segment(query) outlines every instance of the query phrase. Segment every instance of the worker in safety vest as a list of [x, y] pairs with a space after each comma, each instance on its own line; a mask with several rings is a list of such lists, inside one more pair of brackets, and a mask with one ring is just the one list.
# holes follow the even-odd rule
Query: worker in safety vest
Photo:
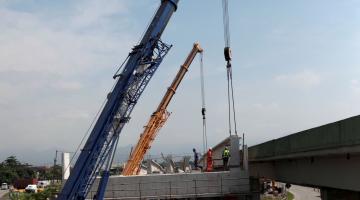
[[225, 147], [225, 149], [223, 151], [222, 155], [224, 170], [228, 170], [228, 162], [231, 155], [230, 156], [230, 152], [228, 148], [229, 147]]
[[209, 172], [213, 170], [213, 163], [212, 154], [212, 150], [210, 147], [207, 153], [207, 166], [206, 171], [207, 171]]

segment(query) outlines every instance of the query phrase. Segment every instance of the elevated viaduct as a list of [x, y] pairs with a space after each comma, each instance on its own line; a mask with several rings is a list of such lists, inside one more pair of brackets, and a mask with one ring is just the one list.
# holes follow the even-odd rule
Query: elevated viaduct
[[360, 115], [304, 131], [250, 147], [248, 153], [250, 175], [254, 177], [264, 177], [283, 182], [320, 188], [322, 199], [335, 199], [339, 200], [344, 199], [360, 199]]

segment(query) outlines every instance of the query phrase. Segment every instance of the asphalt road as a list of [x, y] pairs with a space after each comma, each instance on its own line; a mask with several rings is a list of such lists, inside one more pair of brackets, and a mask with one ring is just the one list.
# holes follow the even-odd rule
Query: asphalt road
[[292, 185], [289, 190], [293, 195], [294, 193], [295, 200], [321, 200], [320, 195], [320, 193], [318, 189], [316, 189], [314, 190], [313, 188], [300, 186], [296, 185]]
[[7, 190], [0, 190], [0, 199], [2, 199], [3, 195], [4, 195], [9, 191]]

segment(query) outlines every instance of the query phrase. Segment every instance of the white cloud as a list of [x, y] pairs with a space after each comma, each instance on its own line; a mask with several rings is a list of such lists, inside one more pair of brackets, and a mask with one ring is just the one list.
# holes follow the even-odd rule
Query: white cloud
[[254, 105], [253, 103], [253, 108], [254, 108], [259, 111], [264, 112], [273, 111], [279, 109], [279, 105], [276, 103], [255, 103]]
[[1, 96], [0, 101], [0, 105], [6, 105], [13, 99], [17, 97], [17, 93], [16, 91], [12, 85], [8, 83], [4, 83], [0, 82], [0, 94]]
[[305, 70], [300, 72], [292, 74], [287, 74], [279, 75], [275, 77], [275, 81], [282, 84], [286, 86], [304, 89], [305, 88], [310, 88], [319, 85], [321, 81], [321, 77], [319, 75], [312, 71], [308, 70]]
[[354, 79], [350, 81], [350, 86], [351, 90], [355, 92], [356, 93], [360, 94], [360, 81], [355, 79]]
[[[63, 74], [76, 73], [85, 71], [95, 65], [105, 67], [113, 67], [114, 63], [109, 62], [109, 57], [114, 57], [120, 55], [125, 55], [131, 45], [130, 41], [134, 41], [134, 37], [131, 33], [124, 31], [114, 33], [114, 28], [105, 24], [118, 19], [110, 17], [114, 14], [124, 12], [125, 8], [124, 1], [106, 1], [106, 3], [99, 1], [92, 1], [89, 3], [81, 2], [76, 4], [75, 14], [63, 18], [63, 23], [56, 23], [56, 19], [49, 19], [40, 12], [33, 13], [29, 12], [23, 12], [6, 8], [0, 8], [0, 61], [1, 59], [0, 71], [10, 70], [27, 71], [32, 71], [37, 70]], [[123, 24], [125, 28], [127, 24]], [[116, 24], [121, 27], [121, 24]]]
[[85, 27], [93, 25], [99, 25], [99, 23], [103, 23], [106, 22], [107, 18], [117, 14], [119, 13], [126, 12], [127, 10], [126, 1], [122, 0], [107, 0], [105, 4], [104, 1], [95, 0], [91, 0], [89, 1], [83, 1], [76, 6], [75, 10], [76, 14], [72, 21], [72, 25], [75, 27]]
[[69, 119], [73, 120], [80, 119], [88, 119], [90, 116], [88, 112], [80, 110], [67, 110], [69, 111], [64, 111], [60, 113], [59, 113], [57, 117], [65, 119]]
[[[67, 9], [59, 9], [55, 17], [49, 12], [47, 7], [40, 7], [33, 10], [16, 9], [17, 5], [7, 6], [7, 4], [23, 3], [15, 1], [0, 2], [0, 123], [2, 127], [1, 138], [6, 134], [15, 136], [10, 138], [0, 140], [0, 148], [15, 150], [14, 143], [29, 148], [38, 142], [34, 139], [28, 138], [33, 134], [38, 138], [42, 138], [50, 146], [58, 140], [67, 141], [69, 134], [80, 135], [84, 132], [102, 100], [106, 95], [104, 90], [112, 81], [111, 76], [116, 67], [127, 54], [130, 48], [137, 40], [137, 35], [133, 34], [126, 21], [122, 20], [126, 14], [126, 8], [125, 1], [120, 0], [100, 1], [78, 1], [64, 5]], [[63, 145], [68, 148], [79, 142], [80, 140], [74, 140]], [[103, 74], [108, 74], [108, 79], [104, 80]]]
[[78, 90], [83, 88], [83, 86], [80, 82], [74, 81], [59, 81], [53, 84], [53, 86], [54, 88], [66, 90]]
[[124, 27], [128, 25], [118, 16], [113, 15], [127, 12], [125, 1], [110, 0], [105, 2], [94, 0], [90, 1], [80, 1], [67, 5], [68, 9], [59, 10], [61, 18], [51, 16], [46, 7], [28, 11], [14, 9], [22, 1], [5, 1], [0, 4], [0, 77], [0, 87], [1, 103], [8, 103], [19, 97], [26, 98], [23, 93], [40, 93], [51, 88], [65, 91], [78, 90], [84, 87], [86, 76], [97, 71], [108, 70], [113, 72], [115, 67], [127, 53], [132, 41], [136, 41], [131, 31], [117, 31], [108, 24], [115, 20], [118, 27]]

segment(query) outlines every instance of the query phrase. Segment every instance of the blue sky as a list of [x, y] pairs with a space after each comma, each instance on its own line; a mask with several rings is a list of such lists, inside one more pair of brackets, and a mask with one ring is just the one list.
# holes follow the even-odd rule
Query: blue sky
[[[41, 164], [51, 162], [55, 149], [74, 152], [113, 83], [112, 76], [133, 45], [137, 43], [159, 4], [159, 0], [134, 1], [116, 0], [102, 1], [98, 0], [60, 1], [38, 0], [0, 0], [0, 127], [0, 160], [12, 154], [26, 161]], [[359, 114], [360, 90], [360, 2], [353, 0], [345, 1], [326, 0], [281, 1], [244, 1], [230, 0], [231, 45], [233, 50], [233, 67], [239, 132], [245, 132], [247, 144], [251, 145]], [[132, 119], [123, 131], [120, 139], [121, 153], [126, 156], [128, 147], [136, 142], [143, 127], [159, 102], [178, 69], [183, 62], [195, 41], [199, 41], [205, 51], [204, 55], [209, 144], [213, 145], [227, 136], [226, 83], [226, 74], [222, 51], [224, 47], [221, 0], [182, 0], [164, 33], [163, 40], [174, 45], [147, 88], [132, 115]], [[169, 107], [172, 115], [154, 143], [151, 153], [156, 154], [162, 152], [179, 154], [190, 153], [192, 146], [201, 149], [201, 108], [199, 64], [197, 59], [191, 67]]]

